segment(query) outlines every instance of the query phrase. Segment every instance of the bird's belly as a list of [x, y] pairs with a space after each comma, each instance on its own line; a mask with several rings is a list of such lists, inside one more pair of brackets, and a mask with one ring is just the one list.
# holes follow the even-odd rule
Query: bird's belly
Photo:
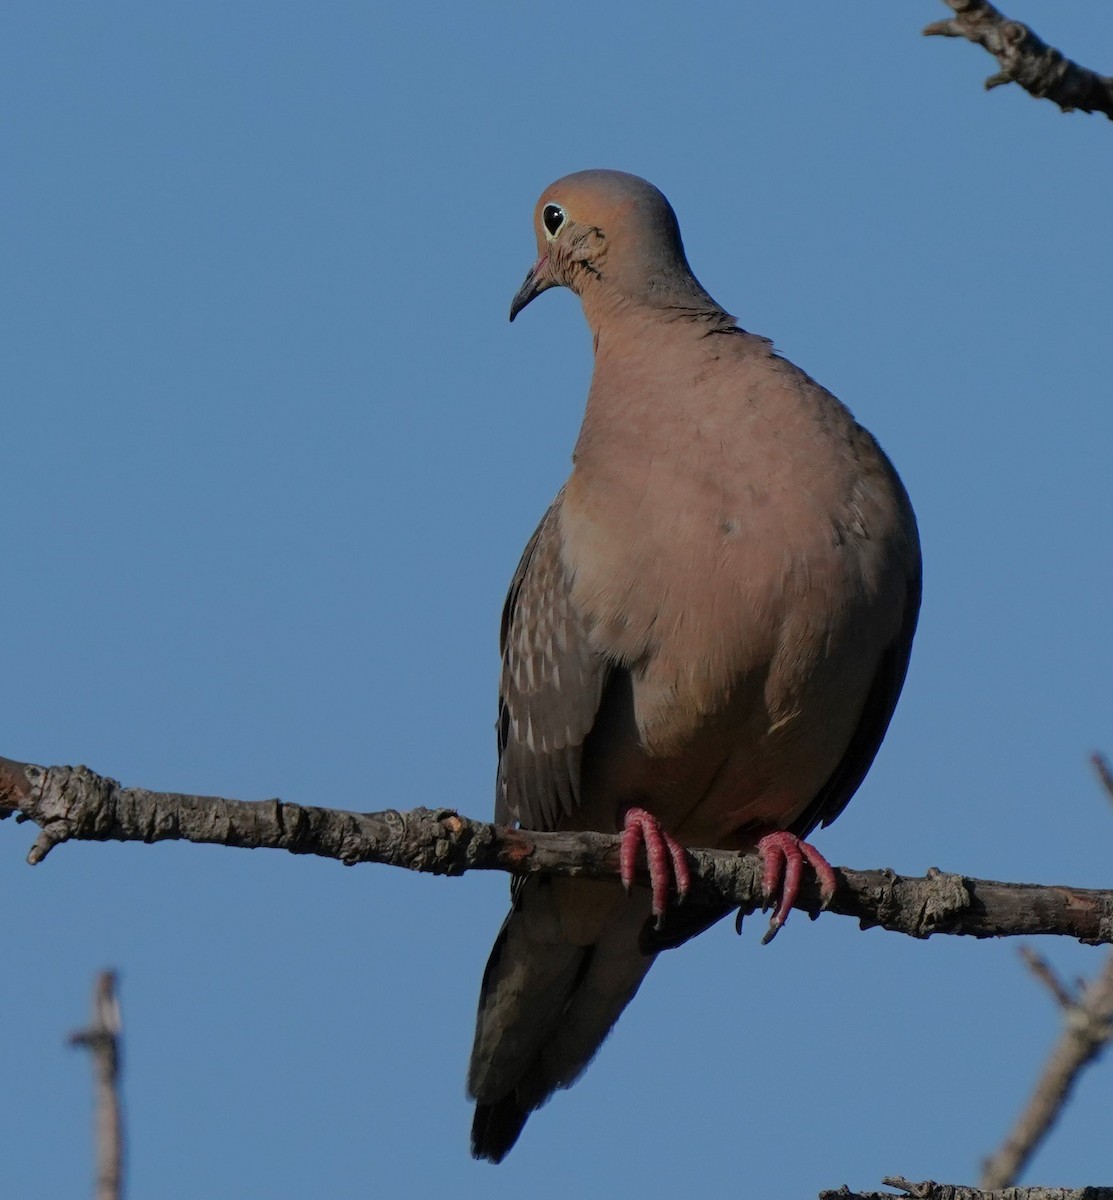
[[793, 711], [771, 720], [760, 680], [739, 687], [724, 708], [666, 754], [654, 754], [640, 739], [614, 758], [617, 769], [605, 786], [613, 804], [637, 803], [649, 809], [684, 845], [733, 848], [753, 843], [763, 832], [790, 826], [808, 807], [839, 764], [855, 728], [868, 688], [868, 680], [842, 680], [837, 693], [818, 679], [800, 693]]
[[587, 746], [584, 762], [584, 828], [613, 828], [624, 805], [647, 807], [683, 844], [732, 849], [751, 844], [765, 831], [792, 826], [835, 772], [853, 737], [890, 633], [888, 618], [865, 603], [817, 627], [782, 620], [767, 636], [750, 638], [750, 648], [762, 644], [765, 650], [739, 669], [682, 656], [677, 659], [660, 650], [645, 662], [620, 672]]
[[[837, 769], [855, 733], [883, 654], [898, 634], [908, 586], [900, 555], [900, 530], [868, 509], [853, 530], [836, 529], [816, 496], [799, 490], [776, 506], [733, 503], [722, 508], [699, 504], [681, 487], [684, 504], [655, 511], [640, 529], [631, 514], [647, 519], [647, 511], [628, 505], [623, 521], [598, 501], [596, 491], [573, 473], [561, 518], [574, 607], [588, 616], [592, 648], [617, 664], [619, 678], [584, 748], [582, 828], [612, 829], [623, 806], [635, 803], [652, 811], [669, 831], [686, 844], [734, 848], [773, 828], [786, 828], [805, 812]], [[721, 510], [745, 514], [736, 522], [719, 520]]]

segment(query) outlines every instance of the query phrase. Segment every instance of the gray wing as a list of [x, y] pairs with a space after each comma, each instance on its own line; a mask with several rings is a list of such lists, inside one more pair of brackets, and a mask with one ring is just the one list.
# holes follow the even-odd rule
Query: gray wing
[[863, 781], [879, 749], [895, 709], [907, 671], [921, 600], [921, 577], [918, 569], [909, 582], [902, 628], [883, 655], [854, 734], [840, 763], [807, 810], [792, 827], [792, 832], [804, 838], [820, 823], [825, 827], [838, 817]]
[[559, 493], [527, 545], [512, 582], [503, 611], [501, 633], [502, 664], [498, 724], [498, 765], [495, 822], [542, 830], [554, 829], [562, 816], [572, 813], [579, 803], [582, 746], [594, 722], [610, 666], [609, 660], [589, 647], [590, 625], [572, 604], [569, 583], [562, 559], [559, 517], [564, 492]]

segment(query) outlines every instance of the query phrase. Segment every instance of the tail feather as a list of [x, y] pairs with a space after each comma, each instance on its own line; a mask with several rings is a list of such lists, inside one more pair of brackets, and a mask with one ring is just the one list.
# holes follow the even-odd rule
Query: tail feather
[[472, 1155], [498, 1163], [511, 1150], [531, 1112], [543, 1105], [556, 1089], [569, 1087], [584, 1070], [635, 993], [654, 959], [640, 951], [637, 937], [649, 914], [649, 897], [639, 889], [628, 900], [617, 887], [600, 891], [598, 885], [553, 887], [550, 879], [527, 880], [496, 942], [483, 980], [468, 1085], [469, 1094], [478, 1101], [472, 1131]]
[[477, 1103], [471, 1131], [471, 1152], [474, 1158], [486, 1160], [496, 1164], [502, 1161], [516, 1142], [531, 1110], [522, 1107], [513, 1093], [492, 1104]]

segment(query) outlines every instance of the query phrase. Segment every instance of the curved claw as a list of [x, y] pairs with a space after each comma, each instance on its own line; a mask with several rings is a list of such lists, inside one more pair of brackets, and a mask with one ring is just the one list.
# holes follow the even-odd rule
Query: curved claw
[[833, 868], [814, 847], [785, 831], [778, 831], [761, 838], [756, 847], [763, 861], [762, 891], [764, 900], [763, 911], [775, 903], [775, 909], [768, 929], [762, 940], [762, 945], [770, 942], [785, 922], [797, 898], [805, 862], [811, 867], [820, 885], [821, 908], [826, 908], [835, 894], [837, 881]]
[[624, 811], [620, 850], [620, 878], [628, 893], [634, 882], [638, 846], [644, 843], [652, 895], [652, 909], [657, 929], [661, 928], [668, 901], [670, 885], [675, 884], [678, 903], [683, 901], [690, 887], [690, 873], [684, 847], [663, 829], [657, 819], [648, 810], [633, 806]]

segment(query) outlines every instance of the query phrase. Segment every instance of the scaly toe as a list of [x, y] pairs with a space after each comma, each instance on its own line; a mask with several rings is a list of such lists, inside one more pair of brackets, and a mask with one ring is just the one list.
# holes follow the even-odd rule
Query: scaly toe
[[762, 940], [764, 945], [773, 939], [786, 920], [797, 899], [806, 861], [814, 873], [820, 886], [821, 907], [825, 909], [833, 897], [837, 886], [836, 874], [824, 857], [812, 846], [786, 831], [777, 831], [762, 838], [756, 846], [763, 861], [762, 892], [764, 901], [763, 910], [777, 901], [768, 929]]
[[667, 907], [670, 887], [675, 884], [678, 902], [682, 902], [690, 887], [690, 872], [684, 847], [662, 829], [657, 819], [647, 810], [637, 807], [629, 807], [623, 815], [623, 828], [620, 847], [620, 878], [628, 893], [634, 882], [638, 845], [644, 843], [650, 880], [653, 914], [656, 919], [657, 929], [661, 928]]

